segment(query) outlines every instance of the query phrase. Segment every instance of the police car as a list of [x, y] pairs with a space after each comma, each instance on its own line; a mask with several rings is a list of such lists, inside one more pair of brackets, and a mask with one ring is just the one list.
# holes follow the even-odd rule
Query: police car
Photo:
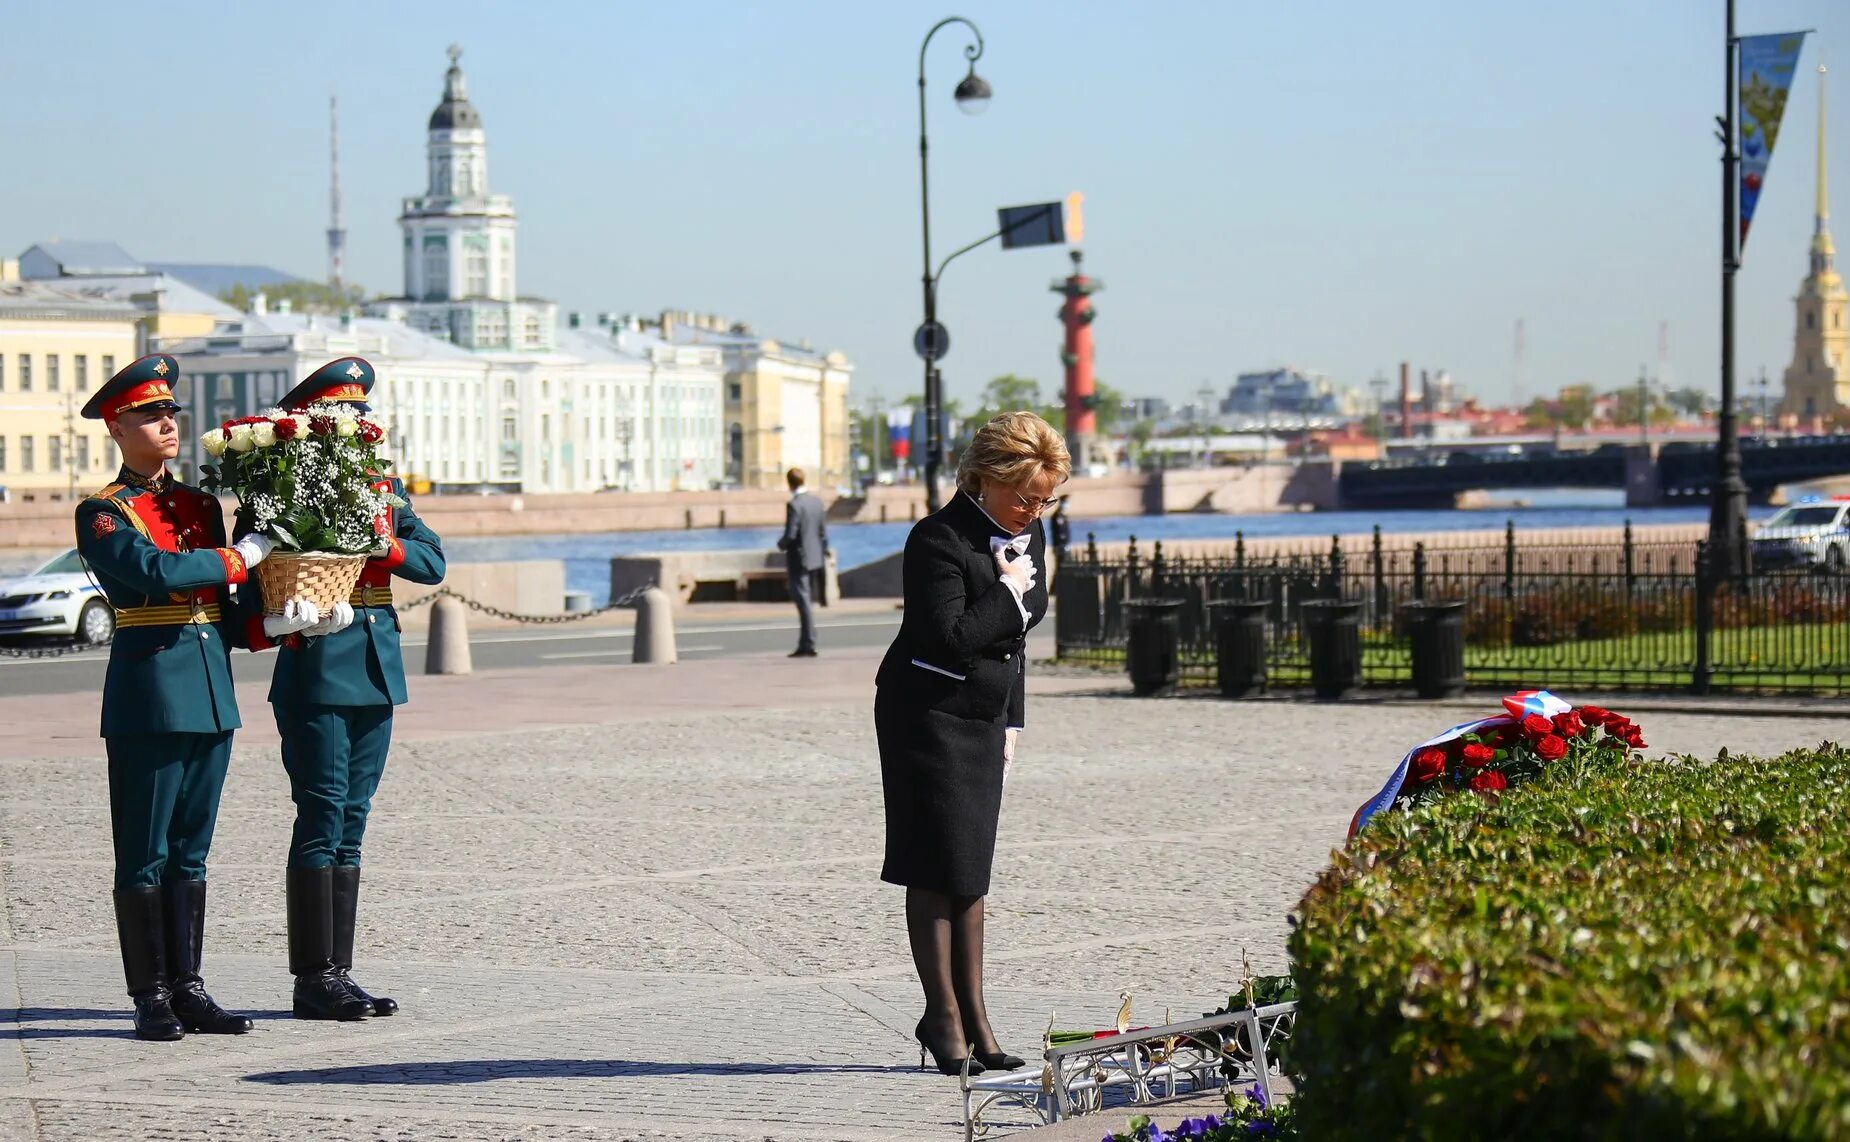
[[1840, 572], [1850, 565], [1850, 496], [1840, 496], [1827, 501], [1820, 497], [1808, 497], [1782, 509], [1756, 529], [1752, 542], [1752, 554], [1756, 568], [1772, 569], [1782, 567], [1817, 566]]
[[114, 635], [115, 618], [113, 609], [90, 578], [75, 548], [45, 563], [27, 576], [11, 580], [0, 580], [0, 637], [27, 635], [74, 636], [80, 641], [95, 645], [107, 644]]

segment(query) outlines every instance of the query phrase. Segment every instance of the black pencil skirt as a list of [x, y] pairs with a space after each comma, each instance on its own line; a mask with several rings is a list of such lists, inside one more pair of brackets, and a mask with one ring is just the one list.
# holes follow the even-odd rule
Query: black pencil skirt
[[883, 784], [887, 835], [882, 881], [963, 896], [982, 896], [989, 891], [1002, 793], [1006, 710], [987, 720], [962, 717], [918, 703], [904, 689], [892, 694], [884, 687], [876, 694], [875, 721]]

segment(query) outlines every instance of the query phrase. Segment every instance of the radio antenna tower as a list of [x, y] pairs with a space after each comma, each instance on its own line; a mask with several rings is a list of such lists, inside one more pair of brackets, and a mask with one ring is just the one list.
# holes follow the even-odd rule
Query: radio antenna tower
[[328, 254], [328, 279], [331, 290], [338, 295], [344, 289], [344, 252], [346, 243], [339, 161], [337, 97], [330, 95], [331, 217], [327, 232]]
[[1523, 407], [1523, 362], [1525, 335], [1525, 326], [1524, 319], [1519, 317], [1514, 321], [1513, 352], [1512, 404], [1518, 408]]
[[1668, 340], [1669, 335], [1668, 330], [1669, 322], [1666, 320], [1659, 323], [1657, 354], [1657, 374], [1655, 381], [1662, 391], [1668, 392], [1672, 383], [1670, 372]]

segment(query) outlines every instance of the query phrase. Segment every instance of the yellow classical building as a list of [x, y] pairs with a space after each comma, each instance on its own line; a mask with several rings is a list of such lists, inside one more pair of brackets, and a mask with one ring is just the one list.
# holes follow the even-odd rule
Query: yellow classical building
[[172, 276], [148, 269], [111, 243], [54, 240], [29, 247], [19, 258], [0, 260], [0, 486], [8, 497], [21, 500], [77, 499], [105, 485], [115, 474], [120, 460], [101, 422], [82, 419], [78, 413], [98, 386], [144, 351], [151, 339], [208, 335], [237, 311]]
[[724, 418], [728, 477], [744, 488], [783, 490], [785, 472], [792, 467], [804, 470], [812, 492], [852, 487], [848, 393], [854, 367], [840, 351], [818, 352], [805, 343], [795, 345], [753, 334], [747, 327], [710, 315], [669, 312], [659, 318], [663, 338], [672, 342], [720, 347], [725, 371]]
[[1820, 79], [1815, 228], [1810, 250], [1810, 269], [1795, 300], [1797, 315], [1793, 360], [1784, 373], [1784, 394], [1778, 410], [1783, 421], [1809, 424], [1850, 415], [1850, 294], [1834, 265], [1834, 244], [1828, 228], [1829, 218], [1825, 131], [1824, 68], [1819, 67]]
[[82, 419], [77, 413], [103, 381], [138, 355], [140, 311], [134, 305], [111, 299], [96, 299], [54, 282], [0, 281], [0, 484], [14, 500], [77, 499], [106, 484], [120, 462], [101, 422]]

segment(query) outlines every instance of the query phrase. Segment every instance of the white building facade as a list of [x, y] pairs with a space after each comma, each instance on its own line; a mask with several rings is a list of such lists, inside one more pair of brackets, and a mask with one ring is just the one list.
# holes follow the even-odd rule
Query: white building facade
[[631, 331], [556, 331], [562, 350], [542, 355], [474, 353], [393, 320], [254, 312], [204, 337], [170, 339], [158, 347], [182, 361], [176, 392], [183, 404], [181, 467], [191, 477], [205, 459], [196, 439], [207, 427], [272, 406], [300, 380], [325, 362], [346, 355], [364, 356], [377, 370], [371, 406], [386, 429], [396, 473], [438, 491], [590, 492], [608, 489], [651, 491], [707, 489], [725, 476], [721, 452], [722, 365], [717, 350], [675, 345]]

